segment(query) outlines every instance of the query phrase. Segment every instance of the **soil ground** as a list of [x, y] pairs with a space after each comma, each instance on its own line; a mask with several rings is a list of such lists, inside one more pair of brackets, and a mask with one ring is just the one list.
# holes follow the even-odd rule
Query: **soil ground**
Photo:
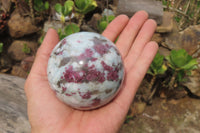
[[153, 104], [151, 106], [147, 106], [145, 110], [141, 115], [137, 116], [123, 125], [120, 130], [119, 133], [200, 133], [200, 100], [194, 99], [187, 97], [185, 97], [185, 98], [177, 100], [169, 100], [157, 98], [153, 100]]

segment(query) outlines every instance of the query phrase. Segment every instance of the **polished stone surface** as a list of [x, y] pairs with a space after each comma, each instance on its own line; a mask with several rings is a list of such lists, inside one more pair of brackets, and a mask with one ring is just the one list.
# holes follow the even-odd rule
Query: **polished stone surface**
[[75, 108], [84, 110], [93, 109], [101, 106], [107, 103], [112, 100], [119, 90], [124, 76], [124, 71], [122, 59], [120, 54], [114, 44], [110, 41], [104, 37], [99, 34], [90, 32], [80, 32], [69, 36], [59, 42], [57, 46], [53, 50], [48, 63], [48, 70], [47, 70], [49, 82], [53, 90], [55, 90], [58, 97], [63, 101], [69, 105]]

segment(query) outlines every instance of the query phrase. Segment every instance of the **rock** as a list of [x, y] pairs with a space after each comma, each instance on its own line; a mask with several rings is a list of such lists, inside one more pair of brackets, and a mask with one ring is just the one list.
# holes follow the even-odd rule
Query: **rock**
[[61, 22], [59, 21], [46, 21], [44, 24], [43, 30], [45, 33], [49, 30], [48, 29], [52, 28], [58, 31], [58, 29], [63, 29], [63, 26]]
[[188, 96], [188, 92], [182, 87], [177, 87], [176, 89], [172, 91], [173, 90], [167, 90], [166, 89], [165, 94], [168, 99], [172, 98], [175, 99], [181, 99], [187, 96]]
[[141, 97], [139, 98], [144, 100], [142, 101], [148, 101], [148, 99], [151, 93], [151, 89], [148, 88], [150, 84], [146, 78], [142, 81], [142, 82], [140, 86], [140, 89], [138, 89], [137, 94], [138, 95]]
[[27, 114], [27, 109], [26, 105], [27, 103], [23, 88], [25, 81], [25, 79], [24, 79], [17, 77], [1, 74], [0, 75], [0, 132], [3, 133], [27, 133], [31, 132], [30, 123], [29, 125]]
[[23, 61], [22, 59], [21, 65], [22, 69], [27, 72], [30, 72], [32, 65], [34, 61], [34, 56], [28, 56], [30, 57], [26, 57]]
[[[19, 40], [15, 40], [11, 45], [8, 50], [8, 54], [12, 57], [11, 58], [17, 61], [23, 60], [25, 58], [29, 56], [33, 53], [33, 55], [36, 51], [38, 44], [35, 42], [27, 41]], [[23, 49], [25, 46], [25, 44], [28, 48], [29, 50], [30, 48], [30, 53], [27, 53], [23, 51]]]
[[117, 9], [117, 14], [125, 14], [129, 16], [129, 17], [133, 17], [131, 16], [138, 11], [143, 10], [144, 10], [149, 13], [149, 17], [155, 20], [156, 20], [157, 24], [161, 24], [162, 22], [163, 10], [162, 3], [161, 1], [149, 0], [131, 0], [133, 1], [127, 0], [119, 0], [119, 1]]
[[12, 66], [12, 62], [10, 58], [7, 56], [9, 55], [3, 54], [0, 56], [0, 72], [4, 72], [2, 73], [9, 71], [10, 70]]
[[97, 32], [95, 30], [88, 25], [84, 24], [82, 25], [81, 26], [81, 30], [84, 31], [93, 32]]
[[116, 6], [118, 5], [119, 0], [113, 0], [113, 5]]
[[130, 107], [131, 113], [130, 117], [131, 116], [133, 117], [141, 114], [145, 111], [146, 105], [146, 103], [144, 102], [134, 102], [132, 106]]
[[101, 19], [101, 15], [97, 13], [95, 13], [92, 17], [91, 19], [87, 24], [91, 26], [93, 29], [98, 30], [97, 25], [98, 25], [98, 21], [102, 20]]
[[[181, 40], [181, 44], [184, 49], [186, 49], [187, 52], [191, 55], [195, 54], [200, 47], [200, 25], [195, 25], [197, 26], [191, 26], [184, 30], [185, 31], [180, 32]], [[200, 53], [199, 56], [197, 57], [200, 57]]]
[[162, 43], [164, 39], [161, 35], [162, 34], [156, 33], [155, 33], [152, 38], [152, 41], [154, 41], [158, 43], [159, 44], [161, 44]]
[[197, 58], [200, 57], [200, 49], [199, 51], [200, 45], [200, 37], [199, 39], [200, 33], [200, 25], [196, 25], [194, 26], [190, 26], [183, 31], [179, 32], [175, 32], [171, 34], [167, 37], [166, 36], [165, 43], [168, 47], [168, 48], [173, 49], [184, 49], [191, 55], [196, 55]]
[[15, 76], [22, 77], [22, 78], [26, 78], [28, 76], [28, 72], [23, 69], [20, 65], [14, 65], [12, 68], [11, 74]]
[[115, 16], [114, 12], [112, 10], [105, 8], [102, 14], [102, 16]]
[[171, 51], [168, 49], [164, 47], [160, 46], [159, 48], [159, 52], [160, 54], [166, 56], [164, 57], [169, 56]]
[[2, 1], [2, 8], [1, 6], [2, 10], [3, 10], [7, 12], [11, 11], [10, 10], [11, 4], [11, 0], [1, 0], [0, 4]]
[[160, 25], [156, 28], [156, 32], [161, 33], [167, 33], [172, 31], [173, 29], [173, 22], [174, 16], [172, 12], [164, 12], [163, 17], [162, 24]]
[[198, 67], [199, 72], [200, 70], [200, 56], [198, 59], [197, 57]]
[[28, 16], [26, 17], [21, 16], [19, 12], [16, 9], [12, 14], [10, 20], [8, 22], [9, 34], [10, 32], [11, 37], [17, 38], [22, 37], [25, 35], [28, 35], [36, 32], [40, 30], [38, 27], [32, 24], [32, 20], [31, 17]]
[[183, 84], [190, 90], [192, 94], [197, 96], [200, 97], [200, 72], [196, 71], [194, 71], [191, 76], [187, 76], [186, 79], [187, 79]]

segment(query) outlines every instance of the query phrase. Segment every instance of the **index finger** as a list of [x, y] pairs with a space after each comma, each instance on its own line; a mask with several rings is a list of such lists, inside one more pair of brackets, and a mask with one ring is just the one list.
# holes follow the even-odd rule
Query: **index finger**
[[114, 42], [119, 35], [125, 27], [129, 20], [129, 18], [125, 15], [120, 15], [116, 17], [107, 27], [102, 34], [104, 36], [110, 40]]

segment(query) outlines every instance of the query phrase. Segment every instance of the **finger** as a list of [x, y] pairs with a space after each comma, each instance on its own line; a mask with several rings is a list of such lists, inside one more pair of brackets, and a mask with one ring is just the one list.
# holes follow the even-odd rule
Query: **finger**
[[36, 73], [40, 75], [46, 75], [46, 70], [49, 57], [53, 49], [58, 42], [59, 40], [58, 34], [57, 34], [56, 30], [52, 29], [49, 29], [46, 35], [42, 44], [38, 50], [36, 56], [31, 72]]
[[102, 34], [102, 35], [106, 37], [110, 40], [114, 42], [124, 28], [128, 22], [129, 18], [125, 15], [120, 15], [114, 19], [107, 27]]
[[114, 101], [114, 103], [120, 106], [120, 107], [128, 110], [129, 107], [132, 102], [133, 99], [136, 93], [137, 89], [142, 81], [149, 67], [157, 52], [158, 48], [158, 46], [156, 42], [149, 42], [145, 47], [142, 52], [140, 56], [135, 64], [130, 70], [131, 71], [126, 72], [126, 77], [125, 81], [123, 85], [124, 87], [120, 92], [119, 94]]
[[120, 52], [123, 58], [126, 56], [130, 48], [133, 43], [133, 39], [134, 41], [139, 31], [144, 23], [147, 19], [148, 18], [148, 14], [144, 11], [140, 11], [138, 12], [132, 17], [127, 25], [123, 31], [120, 35], [118, 40], [116, 44], [119, 49]]
[[145, 46], [151, 39], [155, 31], [157, 25], [155, 21], [150, 19], [146, 21], [142, 27], [135, 40], [127, 55], [125, 59], [126, 64], [126, 68], [128, 69], [132, 67], [140, 55], [143, 50], [143, 49]]
[[50, 55], [50, 54], [52, 50], [58, 42], [59, 41], [59, 37], [56, 30], [54, 29], [49, 29], [46, 34], [42, 44], [39, 49], [38, 51], [40, 55], [41, 54]]

